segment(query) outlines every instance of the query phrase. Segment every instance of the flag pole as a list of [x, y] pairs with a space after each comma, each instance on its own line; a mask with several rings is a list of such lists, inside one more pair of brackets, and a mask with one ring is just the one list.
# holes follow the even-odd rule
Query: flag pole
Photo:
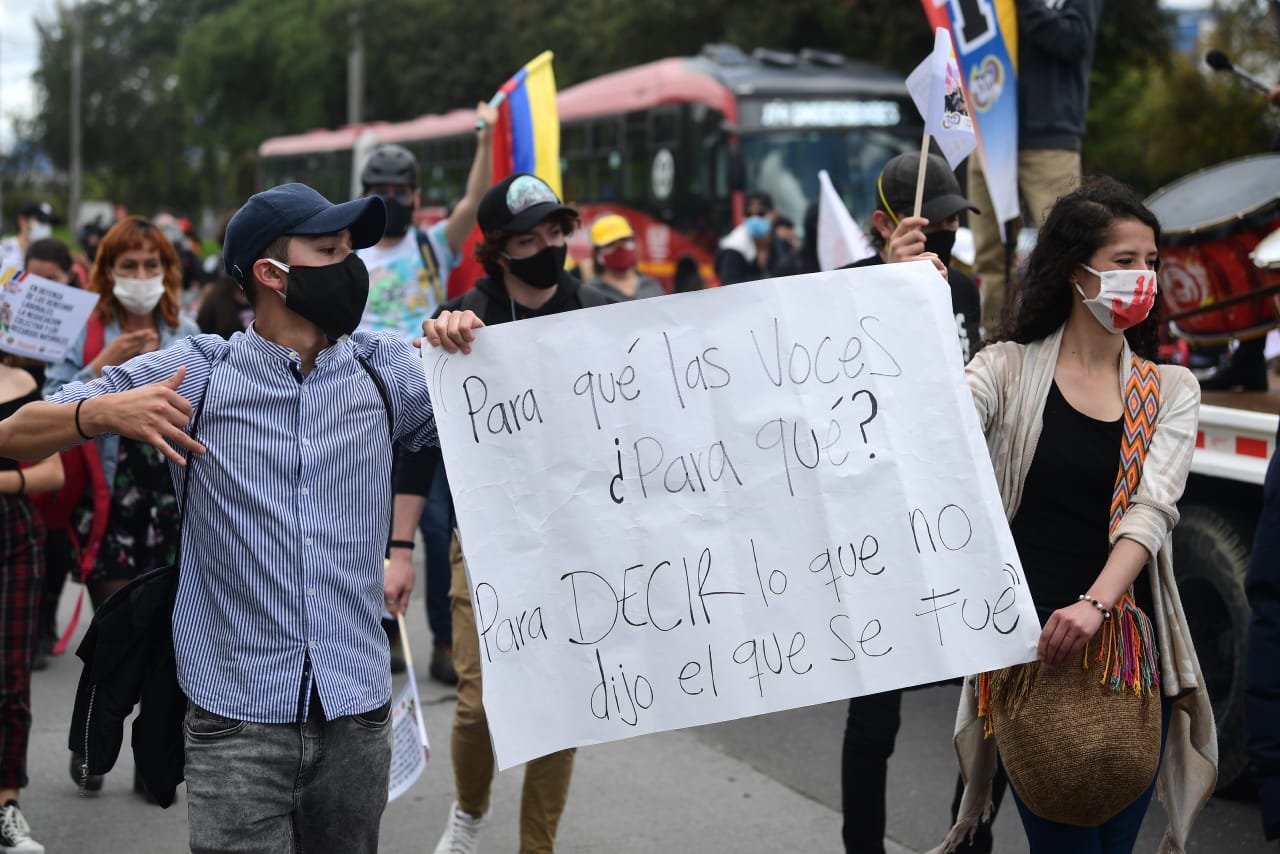
[[[487, 105], [496, 110], [502, 105], [506, 98], [506, 92], [500, 89], [489, 101]], [[481, 119], [477, 119], [475, 123], [475, 131], [483, 130], [486, 126], [485, 120]]]
[[931, 134], [927, 131], [923, 134], [918, 173], [916, 190], [914, 203], [913, 216], [917, 217], [921, 216], [922, 205], [927, 163], [931, 139]]
[[403, 650], [405, 655], [406, 673], [409, 682], [412, 687], [415, 717], [421, 745], [426, 751], [428, 743], [416, 681], [416, 674], [414, 668], [410, 641], [407, 634], [406, 625], [402, 613], [397, 613], [396, 618]]

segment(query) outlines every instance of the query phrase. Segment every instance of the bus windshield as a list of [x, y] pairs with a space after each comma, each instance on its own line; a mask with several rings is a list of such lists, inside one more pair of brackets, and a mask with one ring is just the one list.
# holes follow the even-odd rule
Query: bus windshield
[[876, 180], [885, 163], [898, 154], [918, 149], [919, 142], [882, 128], [860, 128], [833, 130], [795, 130], [743, 136], [742, 143], [746, 190], [769, 192], [778, 215], [788, 217], [802, 232], [806, 206], [819, 198], [818, 170], [825, 169], [855, 219], [866, 229], [876, 202]]

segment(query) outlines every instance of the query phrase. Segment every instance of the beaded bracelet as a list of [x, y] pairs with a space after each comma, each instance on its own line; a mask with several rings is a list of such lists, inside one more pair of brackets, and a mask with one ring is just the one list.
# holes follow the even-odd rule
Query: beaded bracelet
[[1098, 600], [1085, 594], [1078, 595], [1078, 601], [1085, 601], [1089, 603], [1094, 607], [1102, 614], [1104, 622], [1112, 619], [1112, 613]]

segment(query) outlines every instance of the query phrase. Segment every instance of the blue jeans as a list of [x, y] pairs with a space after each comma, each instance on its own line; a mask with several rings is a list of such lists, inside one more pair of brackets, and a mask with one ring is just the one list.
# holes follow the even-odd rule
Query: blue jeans
[[226, 718], [189, 703], [184, 725], [191, 854], [309, 854], [340, 851], [346, 854], [376, 854], [381, 816], [387, 803], [392, 740], [390, 703], [372, 712], [325, 721], [318, 699], [313, 694], [310, 714], [304, 723], [258, 724]]
[[450, 644], [452, 637], [452, 619], [449, 592], [451, 573], [449, 553], [453, 525], [451, 496], [444, 468], [440, 466], [436, 471], [419, 525], [425, 548], [424, 563], [426, 612], [428, 624], [437, 644]]
[[[1132, 851], [1156, 786], [1154, 777], [1151, 784], [1137, 800], [1099, 827], [1091, 828], [1062, 824], [1039, 817], [1030, 811], [1018, 795], [1015, 787], [1011, 784], [1008, 790], [1013, 794], [1028, 840], [1031, 854], [1128, 854]], [[1161, 724], [1161, 754], [1164, 747], [1172, 703], [1167, 699], [1162, 697]]]

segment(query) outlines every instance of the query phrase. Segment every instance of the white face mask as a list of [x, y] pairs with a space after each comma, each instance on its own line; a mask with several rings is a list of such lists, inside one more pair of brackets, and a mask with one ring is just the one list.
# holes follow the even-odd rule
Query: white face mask
[[147, 279], [134, 279], [117, 276], [114, 281], [113, 295], [128, 312], [135, 315], [145, 315], [154, 310], [165, 291], [163, 274]]
[[28, 228], [28, 239], [33, 242], [51, 237], [53, 233], [51, 224], [40, 221], [35, 221], [30, 224]]
[[1104, 328], [1113, 333], [1119, 333], [1140, 323], [1147, 318], [1155, 303], [1157, 291], [1157, 276], [1154, 271], [1143, 269], [1118, 269], [1098, 272], [1087, 265], [1081, 264], [1082, 268], [1099, 277], [1100, 286], [1098, 295], [1091, 299], [1086, 297], [1079, 284], [1074, 284], [1085, 304]]

